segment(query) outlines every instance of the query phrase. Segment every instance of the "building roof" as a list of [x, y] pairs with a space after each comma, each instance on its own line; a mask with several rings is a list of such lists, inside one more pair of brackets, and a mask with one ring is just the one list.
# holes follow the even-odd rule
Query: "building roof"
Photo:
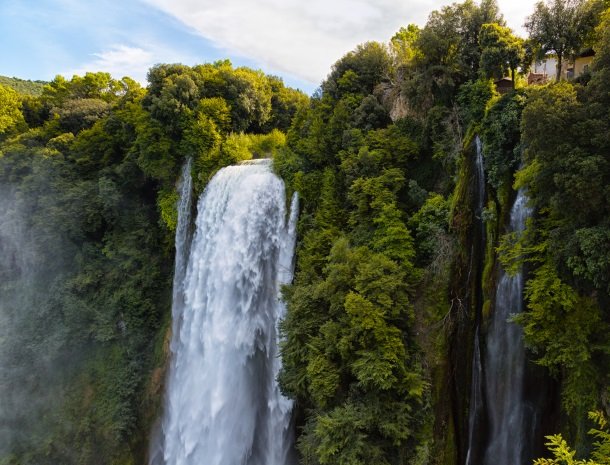
[[577, 55], [576, 58], [582, 58], [595, 56], [595, 51], [591, 48], [587, 48]]

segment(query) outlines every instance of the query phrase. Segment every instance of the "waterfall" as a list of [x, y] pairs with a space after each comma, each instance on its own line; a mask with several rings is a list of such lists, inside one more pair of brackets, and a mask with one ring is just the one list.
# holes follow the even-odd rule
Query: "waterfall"
[[[523, 276], [522, 271], [511, 277], [502, 270], [497, 288], [494, 312], [487, 335], [485, 376], [489, 425], [489, 439], [484, 464], [495, 465], [517, 465], [525, 463], [524, 449], [527, 439], [525, 432], [526, 428], [524, 390], [524, 375], [526, 362], [522, 330], [517, 324], [508, 321], [511, 315], [522, 312]], [[524, 230], [527, 217], [531, 214], [525, 193], [520, 189], [511, 211], [510, 222], [510, 230], [519, 233]]]
[[172, 309], [173, 325], [173, 335], [178, 331], [184, 305], [184, 289], [186, 269], [188, 258], [191, 236], [190, 230], [192, 202], [192, 186], [191, 169], [192, 161], [189, 157], [183, 168], [179, 186], [179, 201], [177, 206], [178, 214], [178, 218], [175, 237], [175, 250], [176, 250], [174, 271]]
[[[468, 450], [466, 460], [466, 465], [472, 465], [477, 463], [480, 452], [480, 439], [476, 433], [482, 429], [481, 425], [484, 414], [483, 373], [480, 343], [480, 308], [482, 304], [482, 296], [479, 272], [475, 278], [477, 282], [477, 301], [478, 305], [475, 318], [475, 328], [470, 397], [468, 443]], [[485, 225], [483, 219], [483, 213], [485, 205], [485, 177], [482, 150], [482, 142], [477, 134], [475, 141], [476, 151], [475, 168], [476, 192], [475, 219], [478, 224], [479, 236], [478, 241], [481, 253], [485, 247]], [[471, 261], [475, 257], [474, 246], [471, 255]]]
[[468, 449], [466, 461], [466, 465], [475, 465], [477, 452], [480, 447], [476, 433], [480, 429], [478, 426], [484, 414], [483, 403], [483, 393], [482, 389], [483, 377], [480, 350], [480, 344], [479, 327], [477, 326], [475, 333], [473, 356], [472, 378], [470, 398], [469, 420], [468, 443]]
[[485, 205], [485, 180], [484, 163], [482, 151], [482, 142], [478, 134], [475, 139], [476, 149], [476, 164], [475, 162], [477, 187], [476, 200], [476, 210], [475, 214], [479, 227], [482, 243], [485, 239], [485, 225], [483, 219], [483, 213]]
[[[526, 364], [525, 352], [521, 327], [509, 321], [511, 315], [522, 312], [523, 286], [523, 276], [521, 272], [512, 277], [501, 270], [496, 291], [494, 312], [486, 333], [485, 344], [481, 346], [480, 308], [482, 296], [477, 297], [478, 306], [475, 328], [470, 401], [468, 447], [466, 465], [520, 465], [525, 463], [526, 430], [529, 423], [526, 418], [527, 404], [524, 398], [524, 376]], [[481, 141], [477, 136], [475, 168], [476, 194], [475, 217], [479, 224], [478, 231], [481, 251], [485, 246], [485, 226], [482, 217], [484, 206], [485, 183]], [[526, 219], [531, 213], [527, 205], [527, 196], [520, 190], [511, 211], [509, 230], [520, 234], [525, 228]]]
[[296, 195], [292, 202], [290, 216], [286, 218], [285, 191], [283, 182], [272, 173], [269, 160], [256, 160], [221, 169], [212, 179], [199, 200], [195, 232], [188, 252], [188, 229], [190, 205], [185, 189], [187, 175], [183, 178], [176, 245], [176, 276], [174, 286], [173, 332], [171, 347], [172, 356], [161, 436], [163, 463], [169, 465], [287, 465], [292, 463], [291, 401], [280, 394], [276, 379], [280, 368], [277, 324], [286, 309], [279, 299], [279, 287], [292, 279], [296, 221], [298, 208]]

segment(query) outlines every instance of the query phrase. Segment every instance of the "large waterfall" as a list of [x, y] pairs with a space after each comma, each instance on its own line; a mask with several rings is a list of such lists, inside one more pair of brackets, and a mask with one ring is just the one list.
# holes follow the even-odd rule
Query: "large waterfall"
[[176, 268], [174, 292], [172, 355], [160, 444], [163, 459], [156, 461], [169, 465], [286, 465], [292, 463], [291, 402], [280, 393], [276, 379], [280, 368], [277, 325], [285, 310], [279, 298], [279, 287], [292, 279], [295, 226], [298, 207], [295, 195], [287, 218], [284, 183], [271, 172], [270, 160], [256, 160], [221, 169], [210, 182], [198, 203], [198, 214], [194, 236], [189, 241], [190, 190], [187, 169], [183, 177], [176, 244]]
[[[517, 465], [525, 463], [524, 448], [528, 439], [526, 432], [526, 405], [524, 397], [524, 375], [526, 362], [522, 331], [518, 325], [508, 321], [512, 315], [522, 312], [523, 286], [523, 276], [522, 271], [511, 277], [502, 271], [497, 288], [494, 313], [487, 335], [485, 377], [489, 426], [489, 440], [484, 463], [488, 465]], [[524, 230], [526, 219], [530, 214], [525, 193], [520, 189], [511, 211], [510, 230], [519, 233]]]

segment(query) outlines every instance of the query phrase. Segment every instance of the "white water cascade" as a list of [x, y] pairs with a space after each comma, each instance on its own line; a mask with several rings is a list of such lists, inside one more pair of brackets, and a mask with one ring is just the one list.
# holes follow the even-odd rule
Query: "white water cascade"
[[[528, 438], [526, 432], [526, 404], [524, 398], [524, 376], [526, 360], [521, 326], [509, 321], [511, 315], [520, 313], [522, 309], [524, 277], [521, 271], [512, 277], [502, 271], [500, 277], [496, 294], [495, 309], [487, 335], [485, 376], [489, 430], [489, 439], [484, 461], [484, 465], [520, 465], [525, 463], [524, 451]], [[510, 231], [520, 233], [525, 229], [526, 221], [532, 211], [527, 205], [527, 195], [520, 189], [511, 211]]]
[[[190, 185], [185, 188], [186, 176], [182, 184], [179, 224], [176, 239], [176, 277], [174, 285], [173, 333], [171, 346], [172, 358], [167, 386], [167, 396], [159, 447], [163, 458], [155, 461], [168, 465], [290, 465], [293, 461], [291, 422], [292, 401], [282, 396], [276, 380], [281, 364], [278, 349], [278, 323], [286, 310], [279, 298], [280, 285], [291, 282], [298, 206], [295, 194], [287, 219], [284, 183], [271, 171], [270, 160], [256, 160], [221, 169], [212, 179], [199, 200], [196, 227], [189, 252], [188, 230], [190, 206]], [[184, 264], [179, 261], [188, 256]]]
[[[466, 460], [466, 465], [476, 465], [476, 458], [479, 447], [479, 438], [477, 434], [481, 428], [482, 415], [484, 415], [483, 374], [480, 343], [480, 323], [478, 315], [476, 319], [472, 365], [472, 374], [470, 398], [468, 442], [468, 450]], [[485, 205], [485, 179], [484, 164], [482, 150], [482, 142], [478, 134], [475, 139], [476, 152], [475, 167], [475, 176], [476, 186], [475, 201], [476, 199], [475, 219], [479, 227], [479, 246], [480, 250], [484, 250], [485, 246], [485, 225], [483, 219], [483, 213]], [[473, 246], [471, 257], [471, 261], [475, 255]]]

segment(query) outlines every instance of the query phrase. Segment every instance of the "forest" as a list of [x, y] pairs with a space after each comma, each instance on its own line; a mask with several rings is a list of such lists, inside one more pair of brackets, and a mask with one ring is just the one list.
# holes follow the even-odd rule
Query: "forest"
[[[293, 414], [298, 461], [305, 465], [448, 465], [506, 463], [479, 450], [491, 437], [489, 400], [481, 408], [483, 420], [474, 421], [477, 356], [491, 337], [499, 285], [504, 275], [523, 277], [523, 310], [507, 322], [520, 328], [525, 347], [523, 401], [536, 419], [521, 457], [539, 465], [610, 465], [610, 56], [610, 3], [606, 0], [551, 0], [537, 3], [525, 26], [529, 37], [521, 38], [508, 28], [495, 0], [465, 0], [432, 12], [424, 26], [405, 25], [387, 43], [365, 42], [338, 60], [312, 97], [284, 85], [281, 78], [223, 61], [199, 65], [159, 64], [149, 70], [146, 88], [127, 76], [118, 80], [100, 71], [44, 83], [0, 78], [0, 465], [126, 465], [147, 463], [151, 431], [161, 415], [170, 354], [172, 289], [179, 180], [182, 166], [190, 158], [194, 193], [199, 196], [219, 169], [253, 158], [273, 158], [273, 170], [285, 183], [287, 200], [297, 191], [300, 198], [294, 282], [281, 288], [288, 312], [280, 325], [282, 369], [278, 379], [283, 394], [296, 402]], [[520, 191], [531, 211], [521, 232], [511, 229], [511, 210]], [[533, 65], [551, 55], [557, 64], [544, 83], [527, 83]], [[567, 79], [563, 69], [585, 54], [594, 58], [580, 75]], [[500, 89], [501, 78], [510, 79], [510, 89]]]

